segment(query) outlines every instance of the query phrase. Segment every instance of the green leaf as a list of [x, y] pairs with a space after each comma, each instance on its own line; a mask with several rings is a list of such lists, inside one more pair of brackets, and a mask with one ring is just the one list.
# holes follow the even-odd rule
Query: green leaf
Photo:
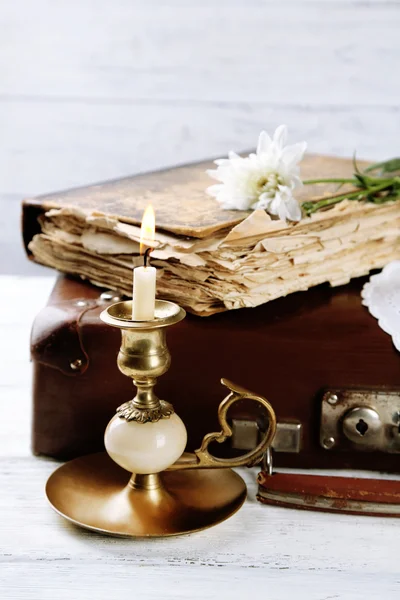
[[382, 173], [392, 173], [396, 171], [400, 171], [400, 157], [385, 161], [371, 165], [365, 169], [365, 172], [369, 172], [374, 171], [380, 169]]
[[359, 182], [361, 187], [364, 188], [368, 188], [369, 186], [369, 180], [366, 176], [361, 174], [360, 172], [356, 172], [354, 175], [355, 179]]
[[360, 174], [360, 173], [356, 160], [356, 151], [354, 151], [353, 158], [353, 166], [355, 173], [356, 174]]

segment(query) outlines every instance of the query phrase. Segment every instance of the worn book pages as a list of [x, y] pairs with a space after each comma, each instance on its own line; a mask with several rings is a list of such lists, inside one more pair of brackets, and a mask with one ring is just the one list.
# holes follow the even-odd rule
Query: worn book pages
[[[112, 203], [112, 211], [107, 212], [103, 186], [87, 188], [92, 196], [79, 190], [79, 202], [65, 205], [65, 199], [71, 192], [61, 195], [59, 200], [44, 201], [39, 219], [40, 231], [29, 241], [29, 249], [35, 260], [64, 272], [78, 275], [102, 287], [112, 287], [132, 296], [132, 267], [141, 264], [142, 259], [139, 255], [140, 221], [145, 204], [150, 201], [156, 209], [156, 221], [164, 227], [157, 229], [155, 249], [152, 253], [152, 264], [157, 267], [157, 292], [159, 297], [176, 301], [193, 313], [205, 316], [229, 309], [252, 307], [324, 282], [336, 285], [347, 283], [351, 278], [367, 274], [372, 269], [382, 267], [394, 258], [400, 258], [400, 201], [382, 205], [344, 201], [327, 211], [317, 213], [293, 225], [274, 220], [261, 210], [248, 213], [221, 211], [205, 193], [209, 181], [203, 170], [209, 165], [201, 164], [172, 170], [160, 186], [155, 181], [146, 198], [129, 197], [132, 208], [127, 216], [128, 196]], [[308, 173], [301, 176], [313, 178], [327, 176], [343, 177], [352, 174], [352, 165], [350, 160], [321, 157], [309, 157], [306, 162]], [[302, 193], [317, 199], [333, 193], [332, 187], [325, 186], [317, 195], [316, 186], [306, 186]], [[115, 214], [117, 204], [123, 215]]]

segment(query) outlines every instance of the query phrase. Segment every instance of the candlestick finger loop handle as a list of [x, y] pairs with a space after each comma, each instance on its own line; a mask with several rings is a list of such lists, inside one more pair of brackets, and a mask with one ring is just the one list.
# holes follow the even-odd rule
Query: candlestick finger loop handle
[[[171, 466], [168, 470], [173, 470], [211, 468], [230, 468], [244, 466], [251, 467], [258, 463], [272, 443], [276, 430], [276, 415], [271, 405], [266, 398], [252, 393], [244, 389], [225, 379], [221, 379], [221, 383], [231, 391], [219, 405], [218, 412], [218, 417], [221, 427], [221, 431], [206, 434], [199, 449], [195, 450], [194, 454], [189, 457], [184, 457]], [[268, 426], [263, 437], [257, 446], [253, 450], [238, 457], [229, 459], [217, 457], [210, 453], [208, 449], [211, 442], [215, 442], [222, 443], [232, 436], [232, 430], [227, 420], [227, 414], [232, 405], [243, 400], [248, 400], [256, 402], [262, 406], [266, 411], [268, 415]]]

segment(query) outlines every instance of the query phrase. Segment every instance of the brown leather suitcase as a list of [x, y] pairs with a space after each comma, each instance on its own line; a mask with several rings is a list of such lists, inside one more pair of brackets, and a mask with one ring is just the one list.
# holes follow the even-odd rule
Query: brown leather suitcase
[[[338, 468], [345, 467], [397, 471], [399, 463], [400, 358], [389, 337], [362, 305], [360, 295], [364, 279], [336, 289], [324, 285], [277, 300], [257, 308], [226, 312], [206, 319], [191, 315], [168, 331], [167, 341], [172, 357], [171, 369], [157, 383], [157, 394], [171, 402], [188, 427], [189, 451], [197, 447], [206, 432], [218, 430], [217, 407], [226, 393], [219, 380], [225, 377], [269, 399], [277, 413], [278, 431], [275, 441], [274, 465], [281, 466]], [[31, 347], [34, 366], [33, 403], [33, 452], [64, 459], [103, 449], [104, 428], [118, 406], [133, 397], [132, 382], [117, 370], [116, 357], [120, 343], [120, 332], [101, 323], [99, 315], [105, 306], [100, 289], [65, 276], [60, 276], [47, 305], [38, 315], [33, 325]], [[232, 418], [234, 427], [233, 446], [226, 449], [227, 454], [253, 445], [263, 422], [262, 416], [248, 412], [246, 407]]]

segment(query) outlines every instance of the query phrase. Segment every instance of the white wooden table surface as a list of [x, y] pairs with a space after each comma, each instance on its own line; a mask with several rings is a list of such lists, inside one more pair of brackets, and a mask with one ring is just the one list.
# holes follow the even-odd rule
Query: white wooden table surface
[[177, 538], [139, 541], [108, 538], [80, 530], [66, 523], [50, 509], [44, 495], [44, 487], [47, 477], [58, 464], [54, 461], [31, 456], [29, 446], [31, 370], [29, 362], [29, 330], [34, 315], [44, 304], [53, 282], [52, 278], [1, 276], [0, 281], [0, 390], [0, 600], [84, 600], [155, 599], [206, 598], [327, 600], [334, 599], [398, 599], [400, 592], [399, 555], [399, 520], [315, 513], [262, 506], [255, 501], [255, 471], [240, 470], [248, 485], [248, 499], [242, 509], [228, 521], [204, 532]]

